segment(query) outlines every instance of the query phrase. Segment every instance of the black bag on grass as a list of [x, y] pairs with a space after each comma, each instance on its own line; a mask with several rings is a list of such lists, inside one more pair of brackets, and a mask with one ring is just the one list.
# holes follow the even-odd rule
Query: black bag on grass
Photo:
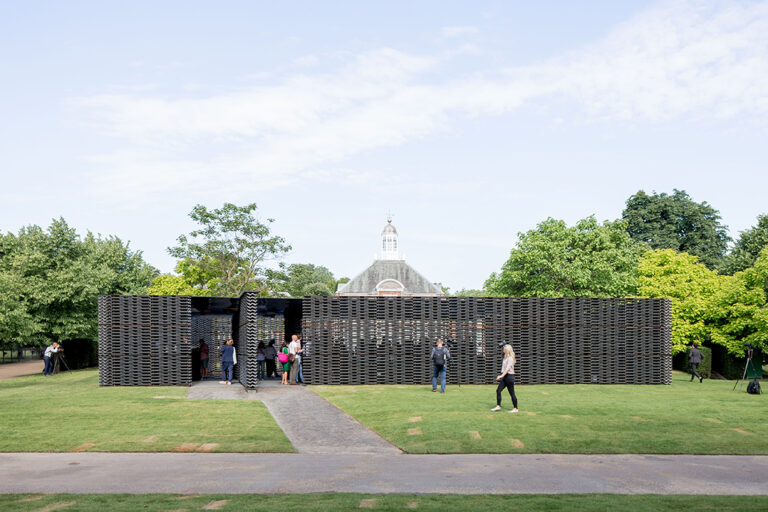
[[761, 388], [758, 379], [755, 379], [750, 382], [749, 383], [746, 390], [748, 394], [761, 394]]

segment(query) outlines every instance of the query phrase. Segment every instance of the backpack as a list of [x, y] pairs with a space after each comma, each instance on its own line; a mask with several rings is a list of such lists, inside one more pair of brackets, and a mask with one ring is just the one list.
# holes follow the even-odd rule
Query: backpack
[[761, 394], [761, 388], [757, 378], [756, 380], [756, 378], [750, 382], [747, 387], [746, 391], [750, 394]]
[[435, 347], [433, 354], [433, 361], [436, 367], [443, 367], [446, 361], [445, 354], [445, 347]]

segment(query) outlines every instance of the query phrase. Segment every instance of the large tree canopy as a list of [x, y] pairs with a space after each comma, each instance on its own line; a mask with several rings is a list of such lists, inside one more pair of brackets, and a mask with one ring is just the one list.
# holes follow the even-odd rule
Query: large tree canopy
[[265, 223], [260, 222], [254, 214], [257, 208], [255, 203], [240, 207], [226, 202], [220, 209], [208, 210], [204, 205], [196, 205], [190, 214], [191, 218], [200, 225], [199, 229], [193, 231], [188, 235], [182, 235], [177, 238], [178, 245], [168, 249], [171, 255], [185, 261], [193, 268], [188, 270], [205, 278], [207, 283], [195, 285], [203, 289], [210, 290], [212, 295], [238, 297], [247, 290], [266, 291], [266, 286], [264, 262], [283, 256], [291, 248], [283, 238], [272, 234], [269, 225], [275, 221], [267, 218]]
[[620, 221], [599, 223], [591, 216], [579, 221], [574, 227], [568, 227], [564, 221], [550, 218], [538, 224], [537, 228], [518, 235], [517, 247], [511, 251], [509, 258], [498, 274], [492, 274], [485, 284], [485, 288], [490, 294], [508, 296], [558, 297], [618, 297], [632, 295], [636, 292], [637, 265], [641, 254], [648, 248], [633, 241], [627, 233], [625, 224]]
[[768, 246], [768, 215], [759, 215], [757, 225], [750, 228], [740, 233], [740, 236], [731, 251], [726, 257], [722, 267], [723, 273], [730, 274], [745, 270], [754, 265], [761, 251]]
[[649, 251], [643, 257], [639, 265], [639, 295], [643, 297], [672, 299], [672, 334], [673, 352], [680, 352], [693, 342], [701, 343], [707, 341], [724, 346], [735, 355], [742, 354], [745, 341], [754, 343], [759, 347], [768, 347], [768, 311], [766, 307], [765, 288], [768, 284], [768, 249], [754, 267], [733, 276], [720, 275], [699, 262], [697, 257], [669, 249]]
[[44, 345], [52, 341], [79, 338], [95, 339], [97, 334], [97, 295], [102, 294], [144, 294], [158, 271], [144, 262], [140, 252], [131, 251], [128, 244], [115, 237], [99, 237], [89, 232], [83, 239], [63, 219], [53, 220], [47, 231], [33, 225], [21, 229], [18, 234], [0, 234], [0, 344], [6, 347]]
[[698, 203], [692, 200], [685, 191], [675, 189], [671, 195], [665, 193], [648, 195], [642, 189], [628, 199], [622, 215], [627, 224], [627, 231], [634, 240], [646, 243], [653, 249], [663, 249], [668, 248], [698, 256], [700, 261], [712, 270], [721, 265], [730, 239], [727, 234], [727, 228], [721, 224], [719, 212], [706, 202]]

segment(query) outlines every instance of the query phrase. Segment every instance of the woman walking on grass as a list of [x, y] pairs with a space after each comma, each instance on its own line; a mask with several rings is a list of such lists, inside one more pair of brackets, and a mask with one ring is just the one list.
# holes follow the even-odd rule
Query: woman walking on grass
[[513, 403], [513, 409], [508, 412], [513, 413], [518, 413], [517, 400], [514, 390], [515, 379], [514, 368], [516, 361], [515, 354], [511, 345], [507, 344], [503, 348], [504, 357], [501, 369], [501, 374], [495, 378], [499, 383], [496, 391], [497, 401], [497, 406], [490, 411], [501, 411], [501, 401], [502, 391], [507, 388]]

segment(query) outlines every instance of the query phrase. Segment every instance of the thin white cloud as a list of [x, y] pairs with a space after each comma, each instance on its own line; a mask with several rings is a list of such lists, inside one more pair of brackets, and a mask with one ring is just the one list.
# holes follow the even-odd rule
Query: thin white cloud
[[447, 26], [442, 28], [441, 32], [444, 37], [451, 38], [474, 34], [479, 32], [478, 28], [473, 26]]
[[[324, 74], [295, 69], [252, 88], [177, 99], [143, 93], [101, 95], [76, 100], [75, 105], [88, 112], [105, 131], [125, 141], [129, 150], [96, 158], [93, 187], [100, 196], [159, 193], [196, 186], [225, 196], [232, 191], [285, 185], [320, 173], [325, 177], [343, 159], [374, 149], [401, 145], [451, 128], [463, 118], [504, 114], [530, 102], [543, 102], [552, 97], [568, 99], [580, 106], [586, 116], [596, 119], [645, 120], [657, 121], [685, 116], [762, 119], [768, 110], [768, 3], [717, 6], [680, 2], [661, 5], [615, 28], [601, 41], [538, 65], [497, 70], [461, 77], [444, 72], [452, 63], [444, 56], [416, 56], [387, 48], [345, 57], [341, 66], [314, 66]], [[225, 171], [230, 179], [217, 190], [209, 190], [207, 177]]]

